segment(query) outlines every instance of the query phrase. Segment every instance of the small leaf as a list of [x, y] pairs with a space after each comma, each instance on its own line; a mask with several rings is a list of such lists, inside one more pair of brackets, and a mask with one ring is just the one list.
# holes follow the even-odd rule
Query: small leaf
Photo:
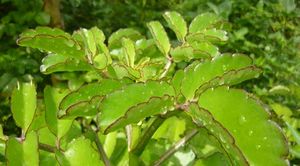
[[111, 132], [107, 134], [104, 141], [103, 146], [103, 148], [108, 157], [111, 157], [116, 146], [117, 140], [117, 134], [119, 133], [115, 132]]
[[38, 142], [38, 139], [36, 134], [33, 130], [32, 132], [26, 134], [26, 136], [25, 140], [20, 140], [16, 138], [12, 137], [10, 137], [6, 144], [6, 151], [7, 165], [10, 166], [18, 166], [25, 165], [38, 166], [39, 164]]
[[101, 54], [96, 55], [93, 60], [93, 64], [96, 68], [101, 70], [106, 68], [107, 67], [109, 62], [107, 61], [109, 61], [107, 56], [105, 54], [101, 53]]
[[70, 142], [66, 150], [62, 153], [57, 153], [56, 155], [59, 159], [60, 165], [80, 166], [86, 165], [91, 166], [99, 166], [103, 165], [102, 160], [101, 162], [100, 157], [99, 155], [92, 145], [91, 141], [82, 137], [80, 137]]
[[126, 63], [127, 65], [133, 68], [134, 66], [135, 56], [136, 56], [134, 43], [129, 39], [125, 38], [123, 38], [122, 41], [123, 48], [123, 52], [125, 57]]
[[74, 118], [74, 116], [81, 116], [90, 115], [88, 116], [95, 115], [98, 111], [98, 107], [99, 103], [103, 96], [104, 96], [121, 87], [127, 83], [114, 80], [103, 80], [99, 83], [93, 83], [83, 86], [76, 91], [70, 93], [62, 99], [62, 100], [59, 106], [60, 110], [58, 114], [61, 118], [63, 115], [66, 119], [66, 117], [70, 118]]
[[218, 87], [218, 88], [205, 91], [199, 98], [198, 105], [206, 110], [208, 110], [212, 117], [218, 122], [231, 134], [235, 141], [236, 146], [238, 147], [246, 158], [250, 165], [288, 165], [285, 157], [288, 153], [288, 148], [283, 135], [279, 127], [269, 119], [270, 115], [262, 105], [255, 99], [248, 94], [241, 90], [231, 89], [228, 90], [226, 87]]
[[198, 42], [205, 42], [209, 41], [214, 43], [223, 42], [227, 41], [228, 39], [227, 32], [223, 30], [209, 29], [208, 30], [204, 30], [204, 31], [192, 34], [186, 36], [186, 38], [189, 43]]
[[[150, 81], [145, 83], [133, 84], [127, 86], [106, 96], [102, 103], [101, 108], [100, 106], [101, 111], [101, 115], [99, 117], [98, 121], [100, 126], [102, 130], [106, 130], [107, 126], [111, 125], [118, 119], [125, 115], [128, 110], [133, 107], [147, 101], [152, 97], [162, 97], [166, 95], [174, 96], [174, 89], [167, 83], [163, 82], [159, 83], [159, 82]], [[134, 118], [130, 121], [136, 121], [141, 119]], [[139, 116], [142, 116], [147, 113], [144, 113]]]
[[161, 51], [166, 57], [169, 51], [171, 46], [167, 34], [164, 29], [160, 22], [156, 21], [153, 21], [147, 24], [153, 37], [155, 40], [155, 42], [160, 51]]
[[144, 38], [139, 32], [131, 28], [128, 28], [124, 29], [120, 29], [112, 34], [109, 38], [108, 41], [108, 45], [110, 49], [112, 49], [121, 48], [122, 44], [122, 43], [121, 39], [125, 37], [126, 38], [133, 40], [131, 41], [136, 41]]
[[64, 72], [83, 71], [89, 71], [93, 70], [92, 66], [89, 64], [87, 62], [72, 58], [67, 58], [69, 57], [62, 56], [55, 54], [50, 54], [45, 57], [42, 59], [43, 65], [40, 66], [40, 71], [44, 73], [45, 74], [50, 74], [56, 72]]
[[187, 26], [185, 20], [183, 18], [179, 13], [175, 12], [165, 12], [163, 15], [164, 18], [167, 22], [169, 26], [175, 33], [178, 39], [182, 42], [186, 40], [184, 39], [187, 33]]
[[205, 89], [214, 85], [221, 85], [226, 84], [230, 85], [239, 83], [243, 81], [257, 76], [261, 71], [252, 66], [252, 59], [244, 55], [238, 54], [231, 55], [223, 54], [225, 55], [215, 57], [212, 61], [208, 61], [201, 63], [194, 63], [185, 69], [185, 76], [182, 81], [181, 90], [182, 93], [188, 100], [193, 98], [194, 95], [197, 90], [200, 91]]
[[21, 34], [19, 39], [17, 40], [18, 45], [23, 46], [41, 49], [45, 51], [50, 52], [63, 56], [69, 57], [80, 58], [84, 57], [84, 52], [81, 48], [81, 47], [77, 41], [72, 38], [68, 33], [66, 33], [59, 29], [53, 29], [46, 27], [39, 27], [34, 30], [25, 31], [25, 32]]
[[171, 98], [167, 96], [166, 96], [162, 98], [158, 97], [153, 97], [151, 98], [147, 101], [139, 104], [128, 109], [126, 113], [121, 117], [116, 120], [110, 125], [106, 128], [105, 133], [108, 133], [115, 130], [119, 128], [121, 128], [129, 124], [136, 123], [144, 119], [144, 118], [168, 111], [168, 107], [169, 109], [173, 104], [173, 102]]
[[195, 162], [194, 166], [213, 166], [211, 165], [218, 166], [216, 165], [228, 166], [230, 165], [227, 160], [224, 154], [218, 153], [214, 153], [214, 154], [206, 158], [200, 159], [199, 159]]
[[195, 33], [200, 32], [206, 29], [213, 28], [214, 24], [218, 22], [219, 20], [218, 16], [214, 14], [210, 13], [204, 13], [194, 18], [189, 27], [189, 33]]
[[36, 108], [36, 101], [37, 103], [36, 96], [36, 92], [34, 84], [30, 83], [22, 83], [17, 85], [19, 86], [13, 91], [11, 101], [11, 108], [13, 116], [14, 119], [17, 125], [22, 128], [23, 132], [26, 133], [26, 132], [33, 120], [35, 114]]
[[70, 128], [72, 124], [72, 120], [59, 120], [57, 116], [59, 103], [66, 94], [67, 94], [66, 91], [61, 93], [56, 89], [49, 87], [51, 86], [46, 86], [46, 88], [44, 90], [44, 97], [46, 110], [45, 117], [48, 127], [54, 135], [55, 134], [59, 139], [62, 137], [67, 133]]

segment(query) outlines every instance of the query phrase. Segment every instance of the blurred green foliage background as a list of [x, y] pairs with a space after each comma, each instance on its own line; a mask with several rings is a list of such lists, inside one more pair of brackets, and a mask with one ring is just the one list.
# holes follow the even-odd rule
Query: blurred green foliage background
[[[41, 75], [39, 69], [40, 63], [44, 55], [33, 50], [21, 48], [16, 45], [17, 36], [24, 30], [38, 26], [48, 26], [62, 28], [66, 31], [71, 32], [80, 28], [89, 28], [96, 26], [103, 30], [107, 36], [119, 28], [132, 27], [144, 33], [148, 33], [146, 23], [152, 20], [159, 20], [163, 22], [162, 13], [168, 10], [174, 10], [180, 12], [188, 22], [197, 15], [204, 12], [212, 12], [218, 14], [228, 22], [229, 41], [221, 47], [221, 52], [237, 52], [246, 54], [252, 57], [257, 65], [263, 69], [263, 75], [257, 79], [246, 82], [241, 86], [247, 90], [259, 96], [278, 116], [274, 117], [284, 129], [290, 145], [291, 153], [290, 157], [291, 163], [300, 163], [300, 136], [298, 132], [300, 125], [300, 22], [300, 1], [292, 0], [32, 0], [28, 1], [20, 0], [0, 0], [0, 123], [7, 135], [18, 132], [10, 114], [9, 99], [12, 90], [16, 85], [17, 81], [29, 81], [33, 79], [38, 85], [40, 93], [46, 84], [56, 84], [61, 82], [65, 79], [72, 79], [71, 77], [63, 78], [53, 75]], [[175, 34], [167, 29], [171, 37], [175, 38]]]

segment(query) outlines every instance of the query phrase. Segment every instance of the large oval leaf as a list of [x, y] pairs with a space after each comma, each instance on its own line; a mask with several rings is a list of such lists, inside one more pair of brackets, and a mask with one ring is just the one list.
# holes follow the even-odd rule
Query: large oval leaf
[[287, 145], [285, 139], [278, 126], [274, 122], [270, 121], [270, 115], [258, 100], [241, 90], [231, 89], [224, 87], [218, 87], [218, 88], [205, 91], [199, 98], [198, 104], [202, 108], [209, 111], [214, 120], [224, 127], [233, 138], [236, 145], [241, 151], [250, 165], [287, 165], [285, 157], [288, 153]]
[[31, 166], [37, 166], [40, 164], [39, 163], [38, 140], [37, 135], [34, 131], [27, 133], [26, 137], [24, 140], [20, 140], [16, 138], [12, 137], [10, 137], [6, 144], [6, 151], [7, 165], [10, 166], [18, 166], [22, 165]]
[[189, 33], [195, 33], [200, 32], [206, 29], [213, 28], [214, 24], [218, 22], [220, 20], [217, 15], [216, 15], [212, 13], [204, 13], [194, 18], [189, 27]]
[[252, 59], [244, 55], [239, 54], [235, 54], [231, 55], [223, 54], [225, 55], [215, 57], [212, 61], [208, 61], [201, 63], [195, 63], [191, 65], [185, 69], [185, 76], [182, 81], [181, 90], [182, 94], [189, 100], [193, 98], [196, 91], [202, 90], [211, 86], [218, 84], [222, 85], [223, 84], [236, 84], [248, 79], [258, 76], [260, 70], [252, 66]]
[[169, 40], [169, 39], [166, 32], [165, 31], [164, 27], [162, 26], [160, 22], [156, 21], [153, 21], [147, 24], [153, 37], [155, 40], [155, 42], [160, 51], [166, 56], [167, 56], [171, 46]]
[[51, 86], [46, 86], [46, 87], [44, 90], [44, 97], [46, 110], [45, 117], [46, 122], [48, 127], [50, 131], [60, 139], [62, 137], [67, 133], [72, 124], [72, 120], [59, 120], [57, 116], [59, 103], [66, 94], [67, 94], [66, 91], [61, 93], [56, 89], [49, 87]]
[[34, 84], [30, 83], [21, 83], [20, 85], [19, 83], [17, 88], [13, 90], [11, 101], [11, 108], [13, 116], [14, 119], [17, 125], [22, 128], [23, 132], [26, 132], [33, 120], [36, 109], [36, 92]]
[[56, 153], [56, 157], [57, 157], [60, 164], [61, 165], [80, 166], [86, 165], [89, 166], [99, 166], [103, 165], [99, 155], [93, 146], [90, 140], [83, 138], [85, 137], [80, 137], [70, 142], [67, 148], [63, 153], [59, 152]]
[[67, 33], [66, 33], [59, 29], [53, 29], [46, 27], [39, 27], [34, 30], [25, 31], [25, 32], [21, 34], [17, 42], [19, 44], [17, 45], [29, 47], [36, 48], [49, 52], [55, 53], [59, 55], [64, 56], [79, 58], [82, 58], [85, 54], [81, 47], [79, 43], [75, 40]]
[[134, 106], [128, 109], [126, 113], [121, 117], [116, 120], [110, 125], [107, 128], [107, 129], [103, 132], [108, 133], [117, 129], [125, 126], [128, 124], [136, 123], [142, 120], [147, 117], [161, 113], [162, 113], [169, 110], [172, 105], [173, 107], [173, 102], [171, 98], [168, 96], [164, 96], [166, 97], [153, 97], [151, 98], [147, 101]]
[[[170, 96], [174, 96], [174, 90], [172, 86], [165, 82], [157, 82], [151, 81], [146, 83], [132, 84], [127, 86], [121, 89], [106, 96], [102, 103], [101, 108], [100, 106], [101, 111], [101, 115], [99, 117], [99, 125], [101, 126], [101, 130], [105, 130], [107, 126], [111, 125], [113, 123], [118, 119], [125, 115], [127, 110], [141, 103], [148, 101], [152, 97], [162, 97], [166, 95]], [[134, 122], [138, 119], [134, 118]], [[142, 110], [142, 114], [144, 114], [143, 112]]]
[[98, 106], [102, 97], [120, 88], [127, 83], [125, 82], [127, 81], [107, 80], [103, 80], [99, 83], [93, 83], [83, 86], [76, 91], [72, 92], [63, 98], [59, 106], [60, 110], [58, 114], [60, 116], [58, 117], [73, 118], [79, 116], [91, 116], [97, 114], [98, 110]]
[[165, 12], [163, 15], [164, 18], [167, 22], [169, 26], [175, 33], [178, 39], [182, 42], [186, 40], [184, 39], [187, 33], [187, 26], [185, 21], [182, 16], [178, 13], [173, 11], [174, 12]]

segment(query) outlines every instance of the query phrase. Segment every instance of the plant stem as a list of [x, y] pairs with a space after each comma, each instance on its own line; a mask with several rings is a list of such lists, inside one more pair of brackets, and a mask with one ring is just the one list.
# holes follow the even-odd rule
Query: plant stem
[[144, 150], [149, 141], [153, 135], [162, 123], [164, 122], [165, 118], [163, 118], [159, 116], [158, 116], [146, 130], [144, 134], [139, 141], [139, 142], [135, 148], [133, 149], [132, 153], [136, 155], [136, 156], [140, 156], [141, 154]]
[[111, 166], [111, 164], [103, 148], [97, 133], [98, 132], [94, 131], [95, 138], [95, 142], [97, 146], [98, 152], [99, 152], [103, 162], [104, 162], [105, 166]]
[[159, 78], [160, 79], [161, 79], [166, 76], [167, 72], [168, 72], [172, 64], [172, 58], [168, 56], [167, 59], [168, 60], [164, 68], [164, 71]]
[[39, 148], [40, 149], [48, 152], [55, 153], [56, 149], [56, 147], [46, 144], [40, 143], [38, 144]]
[[140, 138], [139, 142], [136, 146], [132, 151], [133, 154], [139, 157], [144, 150], [146, 146], [152, 137], [153, 135], [160, 126], [168, 117], [178, 114], [181, 111], [175, 110], [173, 111], [171, 111], [163, 115], [159, 115], [146, 130], [144, 133], [144, 135]]
[[177, 142], [170, 148], [156, 161], [155, 161], [153, 165], [155, 166], [159, 166], [160, 165], [176, 152], [177, 150], [183, 146], [194, 136], [198, 133], [198, 130], [196, 129], [194, 129], [191, 131], [185, 136]]

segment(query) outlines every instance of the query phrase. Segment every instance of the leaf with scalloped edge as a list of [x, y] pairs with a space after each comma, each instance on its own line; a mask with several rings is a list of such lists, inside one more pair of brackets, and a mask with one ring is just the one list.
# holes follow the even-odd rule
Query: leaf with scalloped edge
[[201, 59], [214, 57], [220, 54], [217, 47], [212, 44], [208, 42], [192, 42], [194, 43], [190, 44], [187, 43], [183, 45], [173, 48], [170, 50], [170, 54], [175, 62], [185, 61], [189, 61], [193, 59]]
[[[225, 82], [230, 85], [239, 83], [243, 81], [257, 76], [260, 72], [260, 70], [252, 70], [252, 66], [252, 62], [251, 58], [241, 54], [234, 54], [232, 55], [224, 54], [214, 58], [210, 61], [208, 61], [201, 63], [196, 62], [192, 64], [185, 69], [185, 76], [182, 81], [181, 87], [181, 91], [184, 96], [189, 100], [193, 98], [196, 91], [204, 84], [210, 81], [219, 77], [223, 77], [226, 73], [231, 72], [237, 73], [229, 76], [233, 77], [228, 77], [226, 81], [221, 79], [217, 83], [221, 84], [225, 84]], [[244, 75], [238, 72], [242, 69], [247, 70], [246, 72], [242, 70], [245, 77], [241, 77]], [[249, 70], [249, 76], [247, 73]]]
[[127, 38], [133, 40], [131, 41], [136, 41], [145, 37], [141, 35], [140, 32], [139, 32], [134, 29], [130, 28], [126, 28], [124, 29], [120, 29], [112, 34], [109, 38], [108, 41], [108, 47], [111, 49], [121, 48], [122, 46], [122, 38]]
[[[280, 129], [274, 122], [270, 120], [270, 114], [262, 104], [262, 103], [249, 94], [242, 90], [234, 89], [229, 89], [226, 87], [222, 86], [214, 89], [210, 89], [206, 91], [199, 96], [198, 104], [203, 110], [207, 110], [210, 116], [226, 130], [231, 135], [234, 140], [235, 146], [240, 149], [242, 154], [250, 165], [288, 165], [286, 158], [288, 154], [288, 147], [285, 138]], [[194, 117], [199, 119], [201, 122], [201, 117]]]
[[152, 36], [155, 40], [155, 42], [160, 51], [161, 51], [166, 57], [171, 47], [169, 39], [167, 34], [164, 28], [161, 24], [160, 22], [156, 21], [152, 21], [147, 24], [147, 25], [152, 35]]
[[136, 123], [142, 120], [147, 117], [162, 113], [169, 110], [169, 108], [173, 106], [173, 102], [171, 97], [169, 96], [166, 96], [162, 97], [151, 97], [148, 101], [140, 103], [128, 109], [124, 115], [116, 120], [110, 125], [105, 129], [104, 133], [108, 133], [117, 129], [125, 126], [128, 124]]
[[45, 74], [50, 74], [56, 72], [64, 72], [83, 71], [90, 71], [94, 69], [92, 67], [88, 62], [64, 56], [62, 56], [55, 54], [50, 54], [43, 58], [42, 63], [43, 63], [40, 67], [40, 71], [44, 73]]
[[[126, 86], [121, 89], [109, 94], [104, 98], [100, 107], [101, 113], [98, 119], [99, 126], [103, 132], [107, 127], [111, 125], [118, 119], [125, 115], [128, 110], [133, 107], [141, 103], [147, 102], [150, 98], [155, 97], [162, 97], [166, 95], [170, 96], [174, 96], [174, 90], [172, 86], [165, 82], [161, 82], [149, 81], [150, 82], [142, 83], [131, 84]], [[137, 119], [133, 120], [136, 121]]]
[[73, 118], [79, 116], [90, 116], [94, 115], [98, 113], [98, 106], [103, 97], [108, 94], [120, 88], [128, 82], [124, 81], [105, 79], [98, 83], [93, 83], [83, 86], [77, 90], [73, 92], [70, 93], [64, 97], [60, 103], [59, 108], [59, 114], [58, 112], [59, 117], [69, 118]]
[[55, 28], [54, 29], [47, 27], [38, 27], [34, 30], [30, 30], [26, 31], [20, 35], [20, 37], [17, 42], [19, 46], [23, 46], [40, 49], [49, 52], [57, 54], [62, 56], [78, 58], [82, 59], [83, 58], [85, 54], [81, 47], [79, 43], [71, 37], [71, 35], [59, 29]]
[[223, 30], [212, 29], [208, 29], [201, 32], [196, 33], [187, 35], [186, 38], [187, 42], [191, 43], [196, 42], [205, 42], [209, 41], [214, 43], [223, 42], [227, 41], [228, 39], [227, 32]]
[[53, 134], [57, 136], [58, 140], [59, 139], [65, 135], [68, 131], [70, 128], [72, 124], [72, 120], [61, 120], [57, 118], [57, 114], [59, 109], [58, 107], [60, 102], [65, 95], [66, 97], [67, 91], [61, 92], [58, 91], [60, 90], [53, 88], [49, 87], [51, 86], [46, 86], [46, 87], [44, 90], [44, 99], [46, 112], [45, 113], [45, 118], [47, 125], [49, 129]]
[[85, 165], [92, 166], [102, 166], [103, 164], [97, 151], [93, 146], [91, 141], [88, 139], [83, 138], [85, 137], [80, 137], [73, 140], [73, 141], [69, 143], [67, 149], [63, 152], [56, 152], [56, 158], [57, 158], [60, 165], [81, 166]]
[[181, 15], [177, 12], [172, 11], [170, 12], [168, 11], [163, 14], [164, 19], [167, 21], [168, 25], [175, 33], [177, 38], [181, 41], [185, 41], [185, 39], [184, 39], [187, 33], [187, 25], [185, 21]]
[[33, 120], [36, 110], [36, 101], [37, 103], [36, 95], [37, 95], [35, 86], [32, 82], [30, 83], [18, 83], [18, 87], [13, 90], [11, 100], [11, 110], [15, 121], [18, 126], [21, 127], [23, 132], [26, 133]]
[[38, 166], [39, 164], [39, 160], [38, 143], [38, 139], [37, 134], [34, 132], [36, 131], [32, 131], [26, 134], [26, 138], [23, 140], [18, 139], [20, 138], [10, 137], [6, 143], [6, 152], [7, 163], [5, 163], [9, 166], [14, 166], [27, 165]]
[[213, 28], [216, 23], [220, 21], [220, 20], [216, 14], [210, 13], [203, 13], [203, 14], [196, 16], [192, 21], [189, 27], [189, 33], [195, 33], [203, 31], [203, 30]]

